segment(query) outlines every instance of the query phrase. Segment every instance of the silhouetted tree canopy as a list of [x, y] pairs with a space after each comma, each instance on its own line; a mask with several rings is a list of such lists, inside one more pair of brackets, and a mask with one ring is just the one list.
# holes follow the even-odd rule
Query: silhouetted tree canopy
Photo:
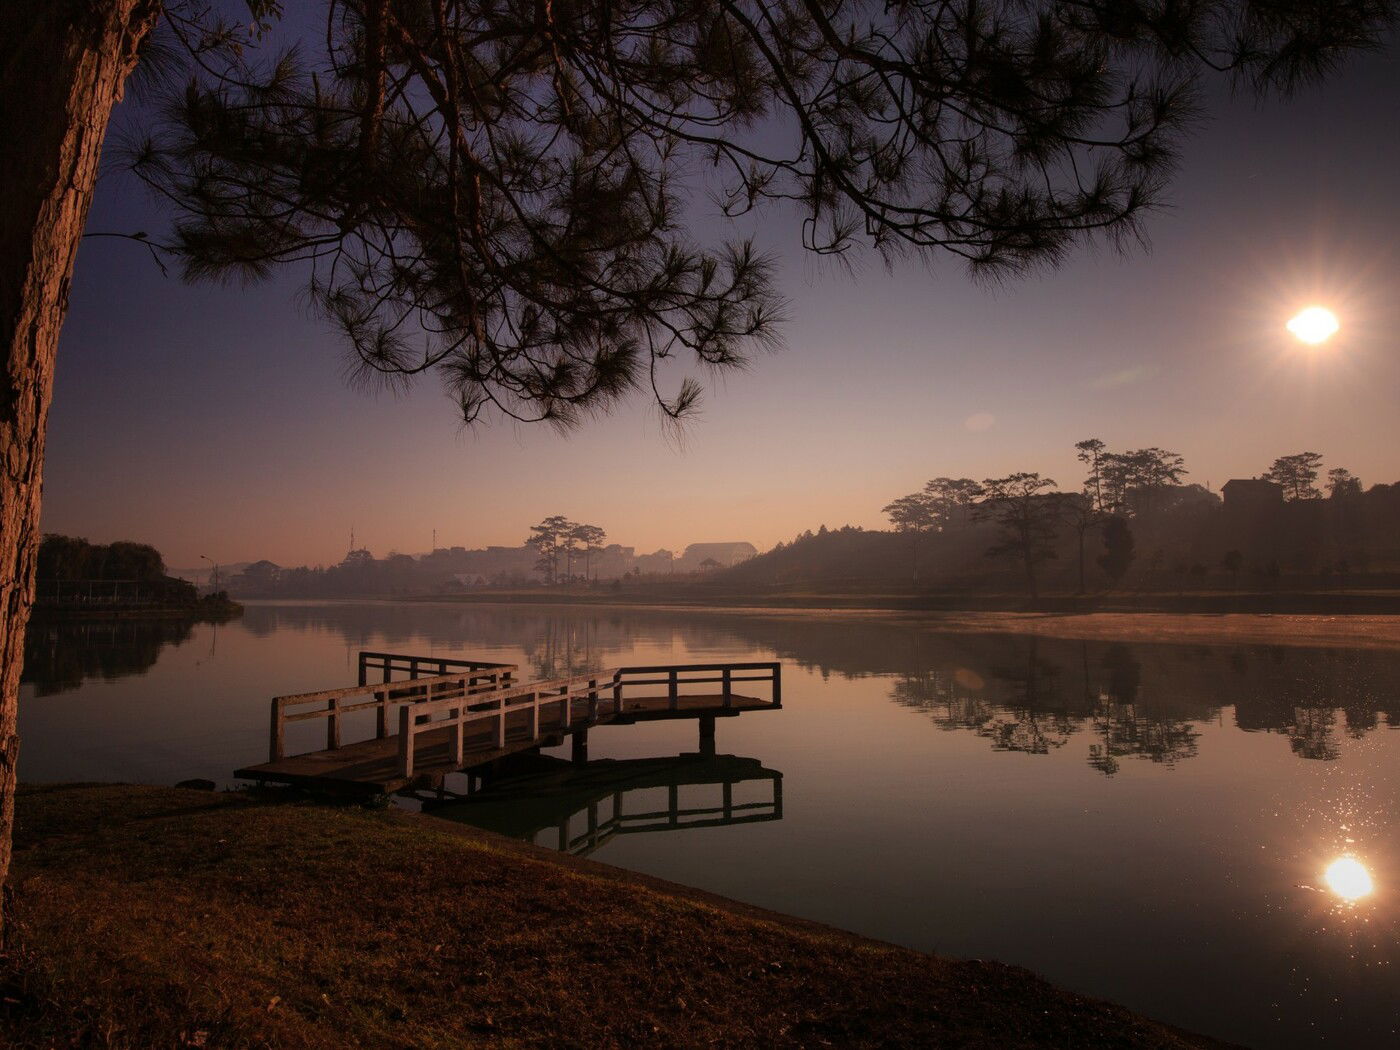
[[578, 524], [561, 515], [554, 515], [544, 519], [538, 524], [530, 527], [530, 535], [524, 543], [535, 548], [540, 556], [536, 567], [544, 576], [547, 583], [554, 583], [559, 574], [559, 560], [568, 545], [573, 544], [573, 537]]
[[43, 536], [37, 555], [36, 578], [44, 581], [123, 580], [155, 581], [164, 579], [166, 571], [162, 556], [153, 546], [127, 541], [117, 541], [110, 544], [92, 544], [84, 539], [57, 534]]
[[882, 511], [890, 520], [895, 531], [909, 535], [911, 542], [912, 577], [917, 582], [919, 572], [918, 563], [918, 548], [920, 535], [933, 530], [938, 526], [939, 518], [933, 497], [926, 491], [900, 497], [884, 507]]
[[1078, 241], [1140, 236], [1143, 213], [1161, 200], [1179, 139], [1197, 112], [1193, 91], [1203, 75], [1218, 71], [1256, 91], [1287, 90], [1331, 68], [1347, 51], [1373, 46], [1390, 18], [1387, 0], [1045, 0], [843, 2], [839, 0], [613, 0], [607, 1], [330, 0], [323, 33], [277, 55], [221, 44], [177, 17], [169, 22], [196, 58], [197, 74], [130, 151], [134, 170], [177, 208], [173, 245], [191, 278], [263, 278], [281, 263], [310, 262], [308, 301], [347, 337], [358, 376], [394, 380], [432, 369], [447, 381], [468, 423], [488, 410], [567, 425], [643, 386], [673, 418], [696, 406], [701, 387], [692, 375], [669, 389], [657, 369], [669, 357], [724, 370], [775, 339], [782, 308], [769, 261], [744, 238], [707, 247], [687, 229], [686, 205], [698, 176], [730, 217], [785, 201], [800, 214], [806, 248], [836, 254], [863, 242], [889, 257], [904, 251], [954, 253], [977, 273], [1000, 276], [1058, 260]]
[[1322, 455], [1314, 452], [1304, 452], [1276, 458], [1270, 470], [1262, 476], [1283, 486], [1285, 498], [1292, 500], [1321, 498], [1322, 494], [1316, 485], [1322, 461]]
[[988, 478], [982, 484], [984, 498], [977, 506], [978, 516], [995, 522], [999, 530], [997, 541], [987, 552], [988, 556], [1008, 558], [1020, 562], [1024, 569], [1029, 591], [1033, 598], [1038, 596], [1037, 567], [1044, 562], [1056, 558], [1054, 542], [1058, 533], [1063, 495], [1055, 492], [1055, 481], [1035, 473], [1019, 472], [1000, 478]]
[[1347, 468], [1331, 468], [1327, 473], [1327, 479], [1326, 486], [1330, 497], [1334, 499], [1350, 499], [1362, 495], [1363, 487], [1360, 479], [1351, 473]]

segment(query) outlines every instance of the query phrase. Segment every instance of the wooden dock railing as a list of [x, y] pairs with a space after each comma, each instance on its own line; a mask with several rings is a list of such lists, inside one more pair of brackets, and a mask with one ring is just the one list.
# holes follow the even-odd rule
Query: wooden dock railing
[[461, 671], [496, 670], [514, 672], [519, 669], [516, 664], [492, 663], [454, 658], [377, 652], [373, 651], [360, 651], [358, 655], [358, 684], [367, 685], [372, 677], [384, 682], [392, 681], [394, 673], [405, 673], [409, 679], [417, 679], [431, 675], [444, 676]]
[[622, 690], [657, 685], [666, 685], [671, 710], [677, 710], [681, 687], [712, 684], [719, 684], [724, 707], [732, 706], [734, 684], [760, 682], [769, 683], [771, 703], [775, 706], [781, 706], [781, 664], [777, 662], [748, 662], [680, 665], [632, 666], [618, 669], [616, 687]]
[[481, 703], [465, 705], [450, 698], [427, 700], [399, 709], [399, 771], [405, 778], [414, 776], [416, 735], [446, 729], [453, 731], [449, 747], [456, 767], [464, 764], [466, 728], [471, 723], [493, 721], [495, 747], [505, 748], [508, 718], [513, 714], [528, 712], [532, 740], [539, 737], [542, 723], [558, 732], [571, 728], [575, 701], [587, 703], [587, 717], [590, 722], [597, 719], [599, 703], [606, 702], [616, 711], [615, 671], [603, 671], [586, 676], [557, 679], [495, 691]]
[[683, 687], [720, 684], [721, 709], [733, 707], [735, 683], [767, 682], [770, 688], [769, 707], [781, 707], [781, 665], [776, 662], [647, 666], [618, 668], [492, 691], [475, 704], [462, 704], [463, 694], [427, 697], [399, 708], [399, 773], [406, 778], [414, 776], [416, 736], [423, 733], [451, 730], [449, 748], [455, 767], [464, 765], [467, 726], [482, 722], [493, 722], [495, 748], [505, 749], [509, 717], [527, 711], [531, 742], [540, 738], [543, 725], [552, 735], [572, 729], [577, 705], [586, 704], [584, 723], [593, 724], [604, 713], [614, 718], [625, 717], [627, 691], [665, 684], [670, 712], [680, 712]]
[[[271, 702], [270, 762], [284, 758], [286, 724], [323, 718], [326, 722], [326, 750], [335, 750], [341, 746], [341, 717], [349, 713], [372, 709], [376, 712], [376, 739], [387, 738], [390, 708], [394, 705], [416, 705], [426, 701], [449, 700], [493, 692], [514, 685], [518, 665], [487, 662], [414, 657], [361, 652], [359, 665], [361, 682], [357, 685], [273, 698]], [[368, 669], [382, 669], [383, 682], [371, 684], [365, 682]], [[394, 671], [408, 671], [413, 677], [395, 682], [390, 680]], [[436, 671], [444, 664], [454, 670], [421, 678], [423, 670]]]

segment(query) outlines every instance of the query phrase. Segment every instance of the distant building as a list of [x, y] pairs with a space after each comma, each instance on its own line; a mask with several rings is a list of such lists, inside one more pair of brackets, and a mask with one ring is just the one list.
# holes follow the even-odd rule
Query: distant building
[[242, 574], [249, 582], [264, 583], [276, 582], [281, 573], [281, 567], [268, 560], [259, 560], [246, 566]]
[[1232, 479], [1224, 484], [1221, 489], [1226, 510], [1255, 510], [1276, 508], [1284, 503], [1284, 489], [1279, 483], [1257, 477], [1256, 479]]
[[[284, 572], [279, 565], [268, 560], [260, 560], [244, 566], [242, 572], [230, 573], [223, 578], [223, 585], [230, 591], [239, 595], [257, 597], [273, 594]], [[211, 577], [210, 586], [214, 583]]]

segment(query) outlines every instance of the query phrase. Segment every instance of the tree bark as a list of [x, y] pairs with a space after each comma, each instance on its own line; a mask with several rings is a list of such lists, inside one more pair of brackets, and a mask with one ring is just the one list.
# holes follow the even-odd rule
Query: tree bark
[[0, 5], [0, 267], [0, 335], [7, 346], [6, 371], [0, 378], [0, 886], [4, 883], [10, 861], [18, 751], [17, 716], [24, 633], [33, 596], [42, 488], [43, 453], [58, 337], [66, 311], [73, 264], [92, 196], [100, 152], [111, 111], [136, 60], [136, 49], [158, 16], [159, 0], [5, 0]]

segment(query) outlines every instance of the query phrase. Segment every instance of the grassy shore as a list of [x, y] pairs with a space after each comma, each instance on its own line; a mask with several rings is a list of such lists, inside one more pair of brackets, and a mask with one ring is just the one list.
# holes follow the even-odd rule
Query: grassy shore
[[405, 601], [477, 604], [527, 604], [533, 606], [617, 607], [672, 613], [703, 613], [783, 619], [884, 623], [942, 633], [1001, 633], [1093, 641], [1218, 645], [1269, 645], [1400, 650], [1400, 614], [1226, 613], [1146, 611], [939, 611], [882, 606], [872, 597], [870, 605], [824, 604], [822, 596], [810, 596], [805, 604], [761, 605], [762, 595], [749, 602], [719, 600], [711, 604], [689, 601], [667, 602], [651, 594], [629, 598], [542, 590], [533, 592], [485, 592], [470, 596], [412, 598]]
[[[842, 610], [824, 616], [891, 623], [943, 633], [1000, 633], [1076, 640], [1203, 645], [1266, 645], [1374, 649], [1400, 649], [1400, 616], [1322, 616], [1251, 614], [1104, 613], [1068, 614], [1021, 612], [906, 613], [883, 610]], [[781, 613], [789, 619], [822, 614], [816, 611]]]
[[1203, 590], [1108, 592], [1089, 594], [1047, 593], [1032, 601], [1023, 590], [1005, 593], [943, 593], [896, 589], [753, 586], [741, 589], [727, 583], [685, 579], [674, 583], [631, 582], [624, 586], [484, 588], [450, 594], [413, 596], [406, 600], [487, 603], [610, 605], [723, 608], [881, 610], [942, 614], [1024, 612], [1064, 615], [1126, 613], [1229, 615], [1234, 614], [1344, 616], [1400, 616], [1400, 590], [1387, 588], [1298, 591], [1275, 589], [1256, 591]]
[[252, 797], [140, 786], [65, 785], [21, 790], [7, 953], [0, 962], [0, 1044], [17, 1047], [84, 1045], [128, 1047], [815, 1046], [1166, 1048], [1217, 1046], [1098, 1001], [1063, 992], [1026, 971], [993, 963], [943, 960], [754, 909], [695, 891], [398, 810], [340, 809]]

